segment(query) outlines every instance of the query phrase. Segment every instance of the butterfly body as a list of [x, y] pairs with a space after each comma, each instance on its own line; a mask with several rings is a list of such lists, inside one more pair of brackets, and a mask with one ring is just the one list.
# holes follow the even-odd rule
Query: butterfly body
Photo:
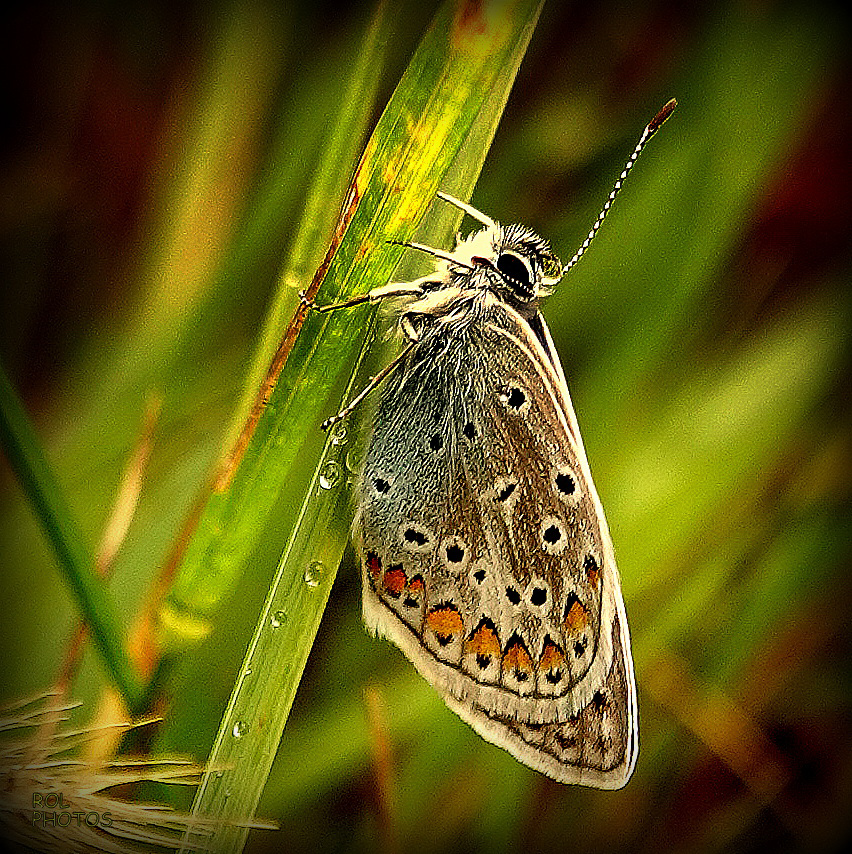
[[561, 365], [538, 304], [561, 277], [562, 267], [544, 240], [522, 226], [502, 226], [479, 214], [486, 226], [458, 242], [453, 253], [441, 254], [435, 272], [404, 292], [412, 298], [400, 313], [399, 326], [409, 345], [388, 376], [377, 408], [357, 495], [356, 537], [363, 571], [363, 608], [367, 627], [395, 642], [451, 707], [482, 736], [508, 750], [521, 761], [561, 781], [615, 789], [624, 784], [632, 772], [638, 746], [635, 691], [628, 633], [610, 536], [592, 479]]

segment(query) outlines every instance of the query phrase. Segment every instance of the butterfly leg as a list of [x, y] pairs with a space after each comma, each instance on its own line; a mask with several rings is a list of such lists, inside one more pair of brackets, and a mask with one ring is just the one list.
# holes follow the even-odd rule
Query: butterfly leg
[[344, 301], [323, 305], [319, 305], [308, 299], [304, 291], [299, 291], [299, 296], [303, 305], [320, 313], [324, 313], [339, 309], [353, 307], [368, 302], [377, 302], [383, 299], [404, 296], [418, 297], [423, 295], [423, 284], [434, 280], [434, 274], [409, 282], [394, 282], [372, 289], [368, 293], [356, 296]]
[[[301, 303], [310, 309], [323, 313], [339, 309], [352, 307], [369, 302], [377, 302], [383, 299], [405, 296], [414, 297], [423, 297], [423, 285], [434, 281], [434, 273], [409, 282], [396, 282], [375, 288], [365, 294], [353, 297], [348, 300], [321, 306], [308, 299], [304, 291], [299, 292]], [[404, 329], [411, 342], [399, 355], [378, 374], [371, 378], [363, 390], [342, 409], [322, 423], [321, 429], [325, 431], [348, 416], [357, 406], [406, 356], [415, 342], [415, 332]]]
[[487, 227], [492, 228], [496, 227], [494, 220], [470, 205], [446, 193], [438, 191], [436, 196], [461, 210]]
[[381, 371], [370, 379], [366, 386], [342, 409], [335, 415], [325, 420], [321, 426], [322, 431], [326, 431], [335, 424], [347, 417], [373, 389], [377, 387], [409, 353], [416, 342], [412, 340], [402, 352]]

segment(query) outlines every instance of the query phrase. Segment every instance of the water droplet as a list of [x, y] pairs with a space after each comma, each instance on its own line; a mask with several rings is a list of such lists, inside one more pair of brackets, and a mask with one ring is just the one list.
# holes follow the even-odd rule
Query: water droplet
[[331, 440], [332, 445], [337, 446], [345, 445], [348, 441], [347, 428], [345, 423], [341, 422], [334, 428], [334, 431]]
[[317, 588], [322, 580], [324, 573], [324, 565], [319, 561], [312, 561], [305, 570], [304, 577], [305, 583], [311, 588]]
[[348, 472], [356, 473], [360, 471], [361, 465], [361, 455], [359, 450], [352, 448], [345, 456], [345, 465]]
[[282, 626], [286, 620], [286, 614], [284, 610], [279, 609], [270, 615], [270, 625], [274, 628], [278, 628]]
[[246, 722], [242, 721], [236, 721], [233, 727], [232, 733], [235, 738], [240, 738], [244, 736], [249, 731], [249, 726]]
[[341, 468], [339, 464], [336, 460], [329, 460], [324, 463], [320, 472], [319, 481], [320, 486], [324, 489], [332, 489], [340, 482], [341, 474]]

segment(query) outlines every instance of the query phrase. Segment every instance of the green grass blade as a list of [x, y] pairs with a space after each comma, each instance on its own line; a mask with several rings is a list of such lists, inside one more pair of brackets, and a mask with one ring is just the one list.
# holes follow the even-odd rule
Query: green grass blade
[[131, 711], [142, 711], [143, 689], [128, 657], [124, 643], [125, 634], [118, 617], [117, 610], [95, 570], [95, 561], [43, 451], [32, 425], [4, 370], [0, 364], [0, 442], [54, 551], [58, 564], [75, 596], [107, 670]]
[[[346, 470], [347, 443], [340, 440], [346, 434], [339, 431], [328, 437], [321, 466], [317, 469], [301, 510], [295, 530], [281, 560], [226, 709], [208, 761], [208, 769], [197, 792], [193, 808], [194, 814], [238, 821], [254, 814], [268, 775], [326, 604], [349, 530], [347, 508], [352, 472]], [[248, 829], [225, 824], [217, 831], [211, 851], [242, 851]]]
[[[357, 172], [351, 199], [360, 200], [328, 266], [329, 290], [339, 294], [356, 292], [360, 282], [388, 282], [400, 252], [384, 248], [384, 239], [409, 237], [443, 177], [452, 169], [453, 177], [468, 192], [476, 177], [538, 15], [537, 3], [521, 3], [471, 27], [460, 22], [454, 4], [445, 4], [422, 43], [378, 125]], [[342, 487], [354, 477], [351, 452], [346, 455], [340, 428], [328, 438], [290, 542], [281, 563], [208, 761], [211, 767], [195, 800], [195, 813], [233, 819], [252, 815], [262, 792], [348, 536], [347, 490]], [[328, 392], [332, 368], [350, 374], [349, 389], [357, 373], [341, 355], [357, 348], [359, 325], [335, 318], [312, 318], [284, 368], [232, 487], [252, 460], [264, 419], [283, 393], [296, 414], [310, 408], [300, 425], [315, 423]], [[216, 851], [241, 851], [247, 830], [222, 827], [213, 845]], [[308, 358], [321, 364], [317, 373], [308, 373], [298, 362]], [[294, 358], [300, 370], [288, 384]]]

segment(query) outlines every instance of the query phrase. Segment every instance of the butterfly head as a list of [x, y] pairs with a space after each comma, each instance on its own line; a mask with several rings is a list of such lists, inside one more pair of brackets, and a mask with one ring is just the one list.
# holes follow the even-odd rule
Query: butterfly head
[[482, 231], [491, 231], [490, 251], [471, 255], [471, 265], [484, 272], [488, 280], [488, 286], [509, 302], [521, 308], [534, 303], [541, 297], [549, 295], [562, 276], [562, 264], [552, 251], [548, 242], [522, 225], [500, 226], [495, 224], [495, 228]]

